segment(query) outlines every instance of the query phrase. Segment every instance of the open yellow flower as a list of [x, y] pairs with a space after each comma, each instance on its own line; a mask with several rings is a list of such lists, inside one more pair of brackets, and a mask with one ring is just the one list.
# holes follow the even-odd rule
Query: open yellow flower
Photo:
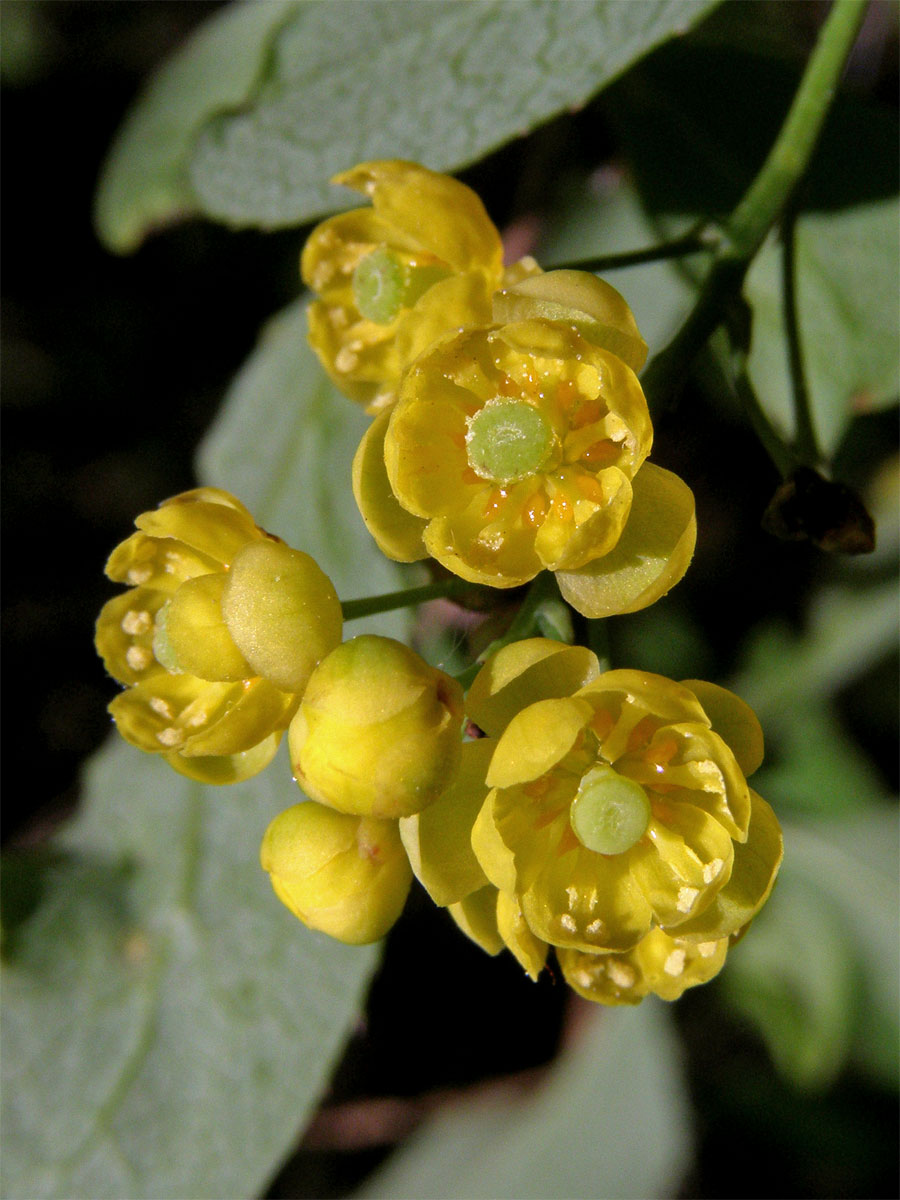
[[97, 623], [96, 644], [109, 672], [127, 688], [109, 706], [121, 735], [142, 750], [162, 754], [177, 771], [204, 782], [227, 783], [246, 778], [268, 765], [317, 662], [341, 640], [341, 608], [331, 582], [312, 559], [259, 528], [246, 508], [229, 493], [213, 488], [201, 488], [178, 495], [137, 518], [138, 531], [118, 546], [106, 565], [109, 578], [132, 586], [104, 606]]
[[635, 611], [658, 599], [683, 576], [692, 555], [696, 532], [692, 493], [675, 475], [645, 462], [653, 438], [645, 397], [634, 371], [620, 357], [594, 342], [574, 323], [537, 318], [464, 331], [440, 341], [420, 355], [404, 375], [396, 407], [378, 417], [364, 438], [354, 462], [354, 492], [364, 520], [384, 553], [405, 562], [431, 555], [452, 572], [474, 582], [499, 587], [518, 587], [545, 569], [556, 572], [562, 595], [589, 617]]
[[309, 341], [331, 378], [346, 394], [374, 411], [392, 403], [402, 370], [422, 349], [449, 330], [490, 320], [491, 296], [504, 280], [501, 239], [478, 197], [469, 188], [450, 177], [406, 161], [365, 162], [333, 179], [369, 197], [372, 206], [339, 214], [320, 224], [309, 238], [301, 258], [302, 279], [319, 297], [308, 309]]
[[[762, 735], [752, 711], [729, 691], [699, 680], [678, 684], [649, 673], [626, 670], [603, 672], [561, 697], [557, 686], [545, 699], [536, 647], [556, 645], [538, 639], [507, 647], [485, 666], [470, 695], [469, 713], [497, 743], [484, 779], [490, 790], [471, 829], [474, 854], [490, 883], [517, 899], [529, 928], [537, 938], [557, 947], [589, 954], [630, 952], [655, 927], [690, 944], [716, 942], [738, 933], [759, 910], [771, 890], [782, 854], [780, 827], [767, 803], [750, 790], [745, 779], [762, 761]], [[511, 702], [520, 686], [524, 704], [511, 715]]]

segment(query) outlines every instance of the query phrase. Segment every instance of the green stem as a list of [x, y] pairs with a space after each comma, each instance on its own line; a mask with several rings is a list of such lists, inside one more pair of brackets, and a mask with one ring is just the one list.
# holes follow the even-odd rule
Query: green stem
[[367, 616], [415, 605], [436, 599], [461, 597], [478, 590], [478, 586], [462, 579], [454, 577], [433, 583], [381, 595], [341, 602], [344, 622]]
[[720, 234], [703, 223], [699, 223], [682, 236], [639, 250], [609, 254], [571, 263], [558, 264], [547, 269], [578, 269], [593, 272], [603, 272], [673, 258], [686, 256], [700, 252], [709, 252], [717, 248]]
[[535, 614], [538, 607], [544, 600], [553, 595], [556, 589], [555, 575], [545, 571], [538, 575], [533, 581], [515, 617], [505, 633], [490, 643], [470, 666], [455, 676], [464, 689], [468, 688], [488, 657], [506, 645], [535, 634]]
[[803, 361], [798, 312], [796, 278], [796, 212], [788, 208], [782, 226], [782, 291], [785, 326], [795, 418], [793, 449], [796, 459], [805, 465], [814, 466], [820, 462], [820, 455], [813, 423], [810, 399]]
[[651, 402], [662, 403], [678, 390], [698, 352], [723, 320], [728, 307], [740, 291], [749, 265], [807, 168], [846, 61], [864, 17], [865, 0], [836, 0], [823, 26], [787, 116], [764, 165], [724, 226], [722, 242], [691, 313], [672, 342], [652, 360], [642, 379]]

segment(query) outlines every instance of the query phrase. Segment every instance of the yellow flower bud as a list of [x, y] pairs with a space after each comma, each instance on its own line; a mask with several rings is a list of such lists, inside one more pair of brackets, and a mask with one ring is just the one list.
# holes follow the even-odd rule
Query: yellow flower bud
[[[397, 405], [367, 432], [354, 463], [354, 494], [367, 526], [384, 552], [405, 562], [429, 554], [453, 573], [477, 583], [510, 588], [527, 582], [545, 568], [556, 572], [564, 598], [588, 616], [637, 611], [656, 600], [683, 576], [692, 555], [696, 532], [693, 496], [677, 476], [644, 462], [651, 447], [652, 430], [646, 401], [635, 373], [625, 361], [586, 335], [578, 322], [534, 318], [491, 327], [470, 328], [440, 340], [419, 355], [402, 378]], [[604, 336], [637, 363], [639, 337], [628, 315], [606, 313], [610, 330], [619, 321], [622, 346], [608, 333]], [[591, 276], [585, 306], [602, 307], [592, 291], [605, 286]], [[513, 289], [508, 293], [524, 311], [539, 303]], [[525, 279], [516, 288], [538, 287], [553, 274]], [[603, 323], [592, 317], [595, 336]]]
[[264, 768], [274, 755], [281, 735], [296, 710], [305, 682], [318, 661], [341, 640], [341, 608], [330, 581], [312, 560], [259, 528], [241, 503], [220, 489], [202, 488], [176, 496], [136, 520], [139, 531], [115, 549], [106, 567], [109, 578], [130, 585], [130, 590], [108, 602], [98, 618], [95, 643], [110, 673], [127, 688], [109, 707], [123, 737], [145, 751], [162, 754], [177, 771], [204, 782], [227, 783], [244, 779]]
[[268, 872], [276, 895], [304, 924], [346, 943], [360, 944], [376, 941], [385, 935], [401, 914], [413, 876], [399, 837], [396, 822], [343, 814], [309, 800], [284, 811], [271, 822], [264, 836], [260, 854], [262, 868]]
[[289, 732], [291, 758], [299, 785], [313, 798], [342, 812], [383, 817], [409, 817], [430, 805], [453, 781], [461, 755], [462, 689], [452, 678], [430, 666], [413, 651], [391, 639], [364, 634], [335, 648], [314, 671]]

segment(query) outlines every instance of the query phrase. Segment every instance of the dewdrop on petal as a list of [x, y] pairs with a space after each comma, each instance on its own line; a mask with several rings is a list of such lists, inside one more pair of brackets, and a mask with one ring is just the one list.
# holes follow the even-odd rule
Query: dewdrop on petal
[[311, 676], [302, 703], [289, 728], [290, 753], [298, 784], [309, 796], [341, 812], [389, 818], [410, 816], [431, 805], [453, 780], [460, 762], [463, 701], [460, 685], [405, 646], [389, 638], [364, 635], [342, 644], [329, 654]]

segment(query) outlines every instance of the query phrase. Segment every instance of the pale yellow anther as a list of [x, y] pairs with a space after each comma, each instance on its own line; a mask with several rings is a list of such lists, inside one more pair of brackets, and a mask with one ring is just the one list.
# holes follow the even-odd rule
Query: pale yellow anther
[[679, 890], [676, 905], [679, 912], [688, 913], [691, 909], [699, 894], [699, 889], [687, 886], [682, 886]]
[[716, 952], [718, 947], [718, 943], [713, 941], [697, 944], [697, 950], [701, 957], [706, 958], [713, 956]]
[[636, 974], [633, 968], [627, 964], [613, 960], [608, 963], [608, 974], [613, 983], [620, 988], [627, 989], [633, 986], [636, 981]]
[[135, 671], [141, 671], [147, 668], [152, 661], [152, 653], [146, 648], [141, 646], [133, 645], [128, 648], [125, 654], [125, 659], [129, 666]]
[[715, 858], [705, 865], [703, 869], [703, 877], [704, 883], [709, 884], [713, 882], [719, 875], [724, 865], [724, 861], [720, 858]]
[[121, 623], [121, 627], [124, 632], [131, 636], [138, 636], [148, 631], [151, 627], [152, 623], [152, 619], [149, 613], [145, 611], [129, 610], [122, 619]]
[[165, 746], [170, 748], [174, 748], [182, 744], [184, 740], [184, 735], [183, 731], [175, 727], [168, 727], [160, 731], [156, 735], [159, 742]]
[[686, 951], [681, 948], [675, 948], [667, 957], [664, 964], [664, 969], [665, 973], [675, 978], [683, 972], [686, 958]]
[[146, 582], [153, 574], [152, 567], [146, 565], [142, 566], [133, 566], [127, 571], [126, 578], [127, 582], [135, 586], [138, 586]]
[[171, 706], [168, 701], [161, 697], [152, 697], [149, 701], [150, 708], [159, 715], [168, 720], [172, 719], [174, 715]]
[[570, 932], [575, 932], [577, 928], [577, 924], [572, 916], [567, 913], [560, 916], [560, 923], [564, 929]]

